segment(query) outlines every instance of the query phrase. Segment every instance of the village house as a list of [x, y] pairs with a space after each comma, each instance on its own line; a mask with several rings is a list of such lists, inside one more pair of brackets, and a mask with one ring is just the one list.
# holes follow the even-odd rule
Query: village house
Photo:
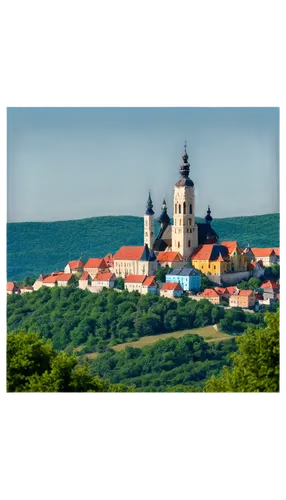
[[158, 285], [156, 281], [155, 280], [155, 276], [147, 276], [142, 285], [142, 289], [141, 293], [144, 294], [157, 294], [158, 290]]
[[116, 277], [114, 273], [109, 272], [105, 272], [103, 273], [99, 273], [95, 276], [91, 282], [91, 286], [96, 288], [101, 291], [104, 287], [107, 288], [114, 288]]
[[[262, 261], [264, 267], [268, 267], [273, 265], [277, 263], [277, 256], [273, 248], [251, 248], [251, 250], [254, 256], [254, 260], [257, 262]], [[276, 249], [276, 251], [278, 250], [280, 249]]]
[[247, 260], [245, 255], [236, 242], [223, 242], [220, 244], [208, 244], [200, 245], [196, 248], [191, 257], [191, 263], [195, 268], [205, 274], [214, 276], [216, 275], [220, 276], [226, 273], [234, 273], [247, 271]]
[[214, 287], [214, 290], [219, 294], [222, 299], [228, 300], [231, 295], [237, 292], [237, 287], [235, 286], [231, 286], [233, 287]]
[[7, 282], [6, 287], [7, 294], [16, 294], [20, 293], [19, 289], [15, 284], [14, 282]]
[[92, 278], [90, 276], [87, 271], [84, 271], [79, 280], [79, 288], [85, 290], [83, 289], [87, 289], [87, 287], [91, 285]]
[[220, 303], [220, 294], [213, 289], [205, 289], [200, 295], [201, 298], [209, 300], [212, 304], [217, 305], [221, 304]]
[[66, 266], [64, 270], [65, 273], [70, 273], [74, 274], [81, 273], [83, 272], [84, 264], [84, 262], [80, 259], [78, 260], [70, 261]]
[[173, 269], [175, 269], [182, 268], [183, 264], [183, 259], [182, 255], [178, 252], [174, 251], [166, 251], [162, 252], [162, 251], [157, 253], [157, 260], [159, 265], [163, 267], [167, 267], [167, 266]]
[[96, 276], [98, 273], [105, 272], [109, 272], [109, 268], [103, 258], [90, 258], [86, 263], [84, 266], [84, 271], [88, 272], [88, 274], [92, 277]]
[[33, 286], [20, 286], [19, 288], [20, 294], [29, 293], [33, 292], [34, 291]]
[[110, 253], [108, 253], [104, 258], [105, 261], [109, 269], [109, 271], [113, 273], [114, 271], [114, 262], [113, 255]]
[[128, 275], [127, 275], [124, 281], [124, 288], [130, 292], [135, 291], [139, 291], [137, 292], [141, 293], [143, 283], [147, 277], [146, 275], [136, 275], [130, 274]]
[[184, 291], [190, 291], [197, 292], [200, 290], [201, 282], [201, 276], [199, 272], [193, 267], [189, 268], [185, 267], [180, 267], [179, 269], [175, 269], [169, 272], [166, 276], [166, 282], [173, 283], [179, 283]]
[[157, 271], [157, 261], [155, 253], [151, 250], [149, 248], [147, 244], [143, 246], [124, 246], [119, 249], [113, 257], [114, 261], [114, 272], [117, 277], [125, 277], [130, 274], [135, 275], [146, 275], [148, 276], [155, 275]]
[[237, 290], [237, 292], [231, 295], [229, 299], [229, 306], [232, 307], [240, 307], [244, 309], [250, 308], [254, 307], [256, 300], [255, 293], [251, 290]]
[[276, 299], [277, 295], [278, 294], [280, 290], [280, 286], [276, 281], [272, 280], [268, 280], [268, 281], [263, 282], [261, 286], [260, 287], [263, 291], [264, 300], [268, 299], [272, 299], [272, 300]]
[[56, 282], [58, 286], [62, 286], [65, 287], [71, 284], [72, 283], [73, 275], [72, 273], [63, 273], [59, 275], [58, 278]]
[[160, 290], [160, 296], [164, 296], [170, 298], [178, 298], [182, 296], [184, 292], [180, 284], [178, 283], [169, 283], [167, 282], [163, 284]]

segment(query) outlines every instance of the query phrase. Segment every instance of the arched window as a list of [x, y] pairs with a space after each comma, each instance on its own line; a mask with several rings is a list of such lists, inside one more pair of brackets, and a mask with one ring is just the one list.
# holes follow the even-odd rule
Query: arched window
[[178, 240], [178, 248], [180, 248], [180, 242]]
[[183, 214], [186, 214], [186, 202], [184, 202], [183, 205]]
[[189, 209], [189, 214], [192, 215], [192, 204], [190, 204]]
[[179, 214], [181, 214], [181, 204], [178, 205], [179, 210]]
[[177, 202], [175, 205], [175, 214], [177, 214]]
[[179, 219], [179, 225], [181, 225], [181, 219]]
[[191, 243], [189, 239], [188, 241], [188, 247], [192, 246], [191, 245]]

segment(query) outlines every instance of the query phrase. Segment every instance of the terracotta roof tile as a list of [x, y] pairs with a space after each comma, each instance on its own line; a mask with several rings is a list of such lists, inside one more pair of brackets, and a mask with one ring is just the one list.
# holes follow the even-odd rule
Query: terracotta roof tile
[[277, 256], [280, 256], [280, 248], [273, 248], [274, 251]]
[[115, 275], [114, 273], [106, 272], [104, 273], [98, 273], [93, 279], [93, 281], [110, 281], [115, 280]]
[[270, 288], [274, 289], [278, 289], [280, 288], [278, 283], [276, 281], [272, 280], [268, 280], [268, 281], [261, 283], [263, 284], [259, 287], [262, 289]]
[[140, 260], [145, 248], [144, 246], [122, 246], [118, 251], [113, 257], [113, 260]]
[[84, 271], [81, 276], [80, 279], [81, 280], [88, 280], [89, 275], [87, 271]]
[[208, 297], [217, 297], [220, 295], [215, 291], [217, 290], [211, 289], [205, 289], [201, 295], [201, 296]]
[[107, 268], [107, 265], [104, 259], [102, 258], [91, 258], [90, 257], [84, 266], [84, 270], [91, 269], [102, 269]]
[[72, 269], [82, 269], [84, 266], [84, 262], [80, 259], [78, 260], [70, 261], [68, 264], [71, 270]]
[[15, 288], [16, 288], [15, 284], [12, 282], [7, 282], [6, 287], [6, 291], [13, 291], [14, 289]]
[[240, 254], [241, 253], [242, 253], [240, 248], [239, 247], [238, 243], [235, 241], [225, 241], [220, 244], [228, 248], [229, 255], [231, 255], [237, 248]]
[[228, 293], [227, 292], [227, 288], [218, 287], [214, 287], [214, 289], [217, 293], [221, 295], [222, 294]]
[[182, 256], [179, 252], [173, 251], [167, 251], [165, 252], [159, 252], [157, 256], [158, 263], [159, 262], [181, 262], [183, 261], [183, 257]]
[[239, 293], [240, 296], [251, 296], [253, 293], [253, 291], [251, 290], [240, 290]]
[[274, 249], [272, 248], [252, 248], [252, 251], [256, 258], [257, 257], [268, 257], [272, 255], [275, 255]]
[[153, 286], [157, 286], [157, 284], [155, 280], [155, 276], [151, 276], [147, 277], [143, 283], [143, 286], [146, 287]]
[[130, 274], [124, 279], [125, 283], [143, 283], [147, 276], [145, 275], [134, 275]]
[[73, 277], [72, 273], [63, 273], [59, 275], [58, 274], [57, 280], [60, 281], [68, 281]]
[[229, 294], [231, 295], [237, 291], [237, 287], [235, 286], [231, 286], [226, 288]]
[[168, 291], [181, 291], [183, 290], [179, 283], [175, 283], [167, 282], [166, 284], [165, 282], [161, 288], [161, 290]]
[[46, 283], [56, 283], [58, 279], [58, 274], [54, 275], [49, 275], [43, 279], [43, 283], [45, 284]]

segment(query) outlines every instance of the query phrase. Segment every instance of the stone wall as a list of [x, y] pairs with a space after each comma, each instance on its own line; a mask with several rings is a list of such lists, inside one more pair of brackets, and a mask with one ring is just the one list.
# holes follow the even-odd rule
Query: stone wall
[[218, 285], [229, 286], [235, 285], [242, 281], [243, 280], [248, 280], [251, 276], [251, 272], [249, 271], [242, 271], [244, 272], [230, 273], [229, 273], [221, 275], [210, 275], [206, 277], [213, 283]]

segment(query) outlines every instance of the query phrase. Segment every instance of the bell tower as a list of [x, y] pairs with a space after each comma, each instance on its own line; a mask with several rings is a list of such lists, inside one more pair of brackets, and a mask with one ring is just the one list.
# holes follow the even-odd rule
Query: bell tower
[[150, 249], [152, 249], [154, 242], [154, 216], [153, 205], [150, 192], [149, 190], [149, 195], [146, 206], [146, 211], [144, 217], [144, 244], [147, 244]]
[[190, 257], [194, 250], [198, 245], [198, 228], [195, 222], [195, 206], [194, 185], [193, 181], [189, 178], [190, 165], [188, 162], [188, 155], [186, 149], [186, 141], [182, 158], [183, 162], [180, 168], [181, 179], [175, 184], [174, 191], [174, 213], [173, 218], [174, 222], [172, 228], [172, 250], [180, 252], [186, 262]]

